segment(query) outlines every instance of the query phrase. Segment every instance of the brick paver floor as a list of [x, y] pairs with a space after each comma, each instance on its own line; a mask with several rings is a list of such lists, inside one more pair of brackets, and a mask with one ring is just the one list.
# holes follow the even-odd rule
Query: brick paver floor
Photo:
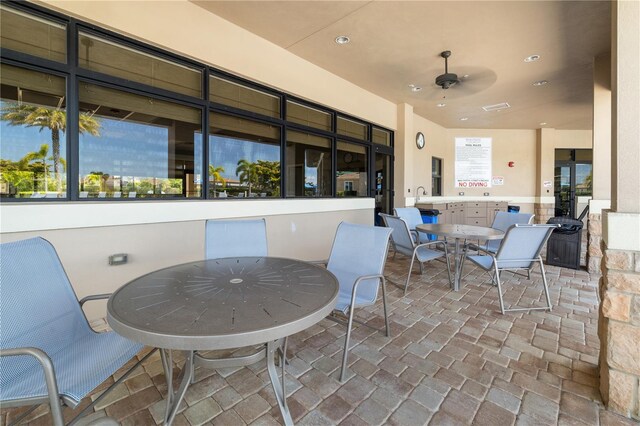
[[[597, 279], [585, 272], [547, 266], [554, 312], [534, 311], [500, 315], [497, 293], [487, 274], [469, 264], [465, 265], [462, 290], [456, 293], [449, 289], [443, 262], [429, 262], [421, 276], [415, 268], [406, 297], [401, 290], [408, 268], [408, 258], [398, 255], [395, 260], [390, 256], [386, 268], [392, 335], [389, 339], [382, 333], [364, 326], [355, 326], [347, 380], [342, 384], [338, 380], [345, 328], [327, 319], [290, 339], [287, 384], [288, 402], [294, 421], [301, 425], [469, 425], [614, 425], [637, 424], [604, 410], [598, 391]], [[265, 367], [262, 362], [247, 368], [197, 371], [198, 382], [188, 390], [182, 409], [174, 425], [278, 425], [281, 421]], [[112, 392], [88, 419], [109, 416], [124, 425], [152, 425], [160, 421], [163, 411], [166, 386], [158, 353], [154, 354], [139, 371]], [[544, 299], [540, 273], [534, 273], [531, 280], [504, 272], [505, 302], [523, 305], [542, 304]], [[357, 316], [372, 326], [383, 328], [382, 305], [359, 310]], [[40, 406], [28, 419], [30, 425], [49, 424], [48, 406]], [[1, 424], [9, 421], [24, 409], [2, 410]], [[66, 408], [65, 413], [70, 418], [72, 411]]]

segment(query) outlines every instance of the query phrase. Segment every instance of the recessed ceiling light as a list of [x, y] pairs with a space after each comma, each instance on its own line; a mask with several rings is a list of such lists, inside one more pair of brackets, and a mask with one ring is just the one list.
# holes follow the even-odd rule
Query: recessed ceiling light
[[460, 121], [467, 121], [468, 119], [468, 117], [464, 117], [460, 118]]
[[539, 60], [541, 58], [540, 55], [535, 54], [530, 56], [529, 56], [524, 59], [524, 62], [533, 62]]
[[442, 108], [440, 107], [444, 107], [447, 105], [444, 103], [439, 103], [438, 102], [437, 107]]
[[470, 75], [468, 74], [466, 74], [462, 76], [462, 78], [466, 78], [465, 79], [470, 77]]
[[545, 85], [549, 83], [547, 80], [538, 80], [540, 81], [536, 81], [532, 84], [535, 86], [541, 86]]
[[416, 92], [421, 91], [422, 89], [422, 87], [418, 86], [413, 86], [412, 88], [411, 86], [411, 91]]
[[545, 122], [542, 122], [538, 123], [542, 126], [544, 126], [548, 124]]
[[341, 45], [346, 44], [350, 42], [350, 38], [348, 36], [344, 35], [341, 35], [337, 37], [336, 36], [335, 41], [336, 43]]

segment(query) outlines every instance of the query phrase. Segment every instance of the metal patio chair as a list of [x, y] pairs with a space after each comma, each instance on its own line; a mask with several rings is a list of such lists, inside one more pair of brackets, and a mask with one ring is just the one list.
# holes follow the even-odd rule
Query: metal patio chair
[[[55, 250], [49, 242], [41, 238], [33, 238], [0, 245], [0, 376], [0, 400], [3, 407], [37, 405], [16, 419], [16, 424], [42, 403], [49, 403], [53, 424], [58, 426], [63, 424], [61, 404], [75, 408], [81, 400], [124, 365], [144, 347], [112, 332], [96, 333], [90, 328], [81, 307], [86, 301], [108, 298], [108, 294], [89, 296], [78, 301]], [[94, 406], [111, 389], [127, 378], [130, 372], [150, 355], [151, 351], [71, 421], [73, 423]]]
[[415, 242], [426, 243], [430, 242], [428, 235], [424, 233], [420, 233], [416, 231], [416, 225], [422, 225], [423, 223], [422, 217], [418, 208], [414, 207], [406, 207], [404, 208], [394, 208], [395, 216], [399, 217], [405, 220], [407, 224], [411, 234]]
[[[340, 289], [335, 311], [348, 317], [346, 324], [347, 329], [343, 354], [340, 381], [344, 381], [347, 366], [351, 329], [354, 321], [367, 326], [370, 326], [354, 319], [354, 312], [356, 308], [372, 305], [376, 303], [379, 288], [382, 287], [382, 296], [386, 333], [386, 337], [390, 336], [386, 302], [385, 279], [383, 272], [386, 260], [391, 229], [387, 228], [341, 222], [338, 227], [327, 264], [327, 269], [335, 275], [338, 280]], [[333, 315], [329, 319], [341, 321]]]
[[[423, 273], [423, 263], [432, 260], [444, 257], [446, 262], [449, 282], [451, 284], [451, 279], [450, 264], [446, 242], [441, 240], [430, 241], [426, 243], [417, 244], [412, 237], [407, 222], [403, 219], [399, 217], [380, 213], [385, 225], [393, 230], [391, 237], [396, 252], [399, 252], [411, 258], [408, 275], [404, 288], [404, 294], [406, 294], [415, 260], [417, 259], [420, 266], [420, 272]], [[429, 248], [440, 246], [442, 251]]]
[[268, 252], [268, 248], [266, 232], [266, 223], [265, 219], [252, 219], [248, 220], [207, 220], [205, 232], [205, 259], [209, 259], [240, 256], [253, 256], [260, 257], [267, 256]]
[[[487, 272], [493, 272], [492, 281], [498, 287], [500, 307], [502, 314], [508, 311], [547, 310], [551, 311], [552, 307], [543, 263], [540, 253], [544, 245], [555, 228], [560, 225], [548, 224], [531, 225], [527, 224], [514, 224], [508, 230], [496, 254], [487, 251], [485, 255], [467, 255], [467, 258]], [[511, 271], [526, 270], [530, 278], [530, 271], [537, 262], [539, 266], [542, 277], [547, 304], [545, 307], [505, 308], [504, 303], [500, 273], [506, 270]]]
[[[512, 225], [519, 224], [531, 224], [535, 214], [521, 213], [514, 213], [504, 212], [500, 212], [497, 212], [492, 224], [491, 228], [506, 232]], [[501, 238], [496, 240], [490, 240], [480, 247], [482, 250], [496, 254], [502, 242]]]

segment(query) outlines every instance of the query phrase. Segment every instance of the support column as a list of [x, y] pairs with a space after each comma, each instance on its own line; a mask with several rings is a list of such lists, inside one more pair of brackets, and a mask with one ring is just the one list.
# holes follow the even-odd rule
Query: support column
[[602, 217], [603, 233], [602, 247], [604, 254], [602, 277], [600, 283], [601, 304], [598, 330], [601, 344], [600, 359], [600, 388], [603, 399], [609, 409], [630, 418], [640, 420], [640, 166], [640, 121], [640, 103], [637, 98], [640, 87], [640, 1], [613, 1], [612, 7], [612, 149], [611, 210], [605, 210]]
[[408, 204], [406, 198], [415, 196], [411, 191], [410, 185], [413, 180], [413, 161], [409, 158], [411, 154], [411, 148], [413, 145], [413, 124], [414, 118], [413, 106], [408, 104], [398, 104], [397, 130], [395, 136], [394, 157], [394, 185], [395, 189], [394, 204], [395, 207], [404, 207]]
[[602, 233], [601, 213], [603, 209], [609, 209], [611, 204], [611, 113], [612, 109], [611, 100], [611, 53], [606, 53], [595, 58], [594, 63], [593, 122], [593, 150], [592, 199], [589, 204], [589, 212], [587, 228], [588, 236], [588, 243], [586, 264], [589, 274], [601, 274], [601, 265], [603, 254], [601, 249]]
[[[555, 151], [554, 129], [538, 129], [536, 135], [536, 151], [537, 163], [536, 178], [536, 200], [534, 205], [535, 223], [546, 223], [550, 217], [554, 217], [555, 200], [553, 192]], [[545, 186], [544, 182], [551, 182], [551, 186]]]

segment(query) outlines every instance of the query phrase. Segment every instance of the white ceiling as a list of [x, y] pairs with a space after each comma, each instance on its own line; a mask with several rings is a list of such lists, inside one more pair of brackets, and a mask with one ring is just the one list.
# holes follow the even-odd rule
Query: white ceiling
[[[415, 113], [448, 128], [507, 128], [530, 129], [549, 127], [561, 129], [590, 129], [592, 125], [593, 58], [610, 50], [610, 3], [606, 1], [219, 1], [193, 1], [200, 6], [363, 88], [395, 103], [413, 104]], [[435, 77], [444, 72], [444, 60], [439, 56], [442, 50], [452, 50], [448, 72], [470, 76], [455, 86], [445, 91], [434, 84]], [[482, 106], [508, 102], [512, 108], [498, 112], [484, 112]], [[338, 45], [333, 40], [339, 35], [349, 35], [350, 44]], [[538, 62], [525, 63], [524, 58], [534, 54], [542, 56]], [[549, 80], [548, 84], [536, 87], [531, 84], [539, 80]], [[410, 91], [410, 83], [423, 88], [418, 92]], [[437, 103], [446, 103], [445, 107], [437, 107]]]

